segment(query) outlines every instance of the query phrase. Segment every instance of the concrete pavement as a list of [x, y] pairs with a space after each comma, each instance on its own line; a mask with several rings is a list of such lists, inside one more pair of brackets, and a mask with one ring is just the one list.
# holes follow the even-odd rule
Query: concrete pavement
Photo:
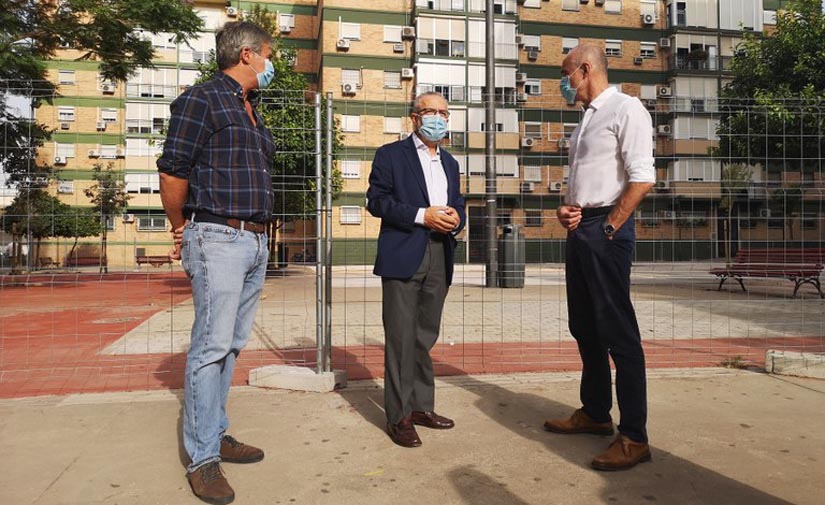
[[[544, 418], [568, 415], [578, 404], [577, 374], [527, 374], [448, 377], [438, 381], [437, 411], [456, 419], [456, 429], [442, 432], [420, 429], [424, 447], [408, 450], [393, 445], [383, 432], [382, 389], [371, 381], [351, 383], [349, 388], [335, 393], [304, 393], [235, 388], [230, 397], [231, 433], [241, 440], [262, 446], [267, 453], [265, 461], [252, 465], [224, 465], [231, 484], [236, 488], [236, 504], [491, 504], [683, 504], [766, 505], [822, 503], [822, 469], [825, 462], [825, 381], [779, 377], [739, 370], [697, 369], [650, 372], [650, 433], [654, 461], [627, 472], [601, 473], [588, 468], [591, 457], [605, 448], [610, 439], [592, 436], [561, 436], [542, 431]], [[111, 393], [0, 400], [0, 503], [5, 505], [100, 504], [196, 504], [184, 476], [178, 428], [181, 409], [179, 392], [158, 391], [142, 393]]]

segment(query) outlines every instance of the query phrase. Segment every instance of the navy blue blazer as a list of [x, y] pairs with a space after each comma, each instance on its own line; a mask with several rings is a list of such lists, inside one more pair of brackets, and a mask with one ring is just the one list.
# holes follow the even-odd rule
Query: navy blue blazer
[[[415, 274], [423, 259], [431, 230], [415, 223], [415, 218], [419, 208], [429, 208], [430, 204], [424, 176], [413, 139], [411, 135], [407, 139], [384, 145], [376, 151], [369, 179], [369, 187], [367, 193], [367, 209], [373, 216], [381, 218], [381, 226], [378, 240], [377, 255], [373, 273], [379, 276], [398, 279], [409, 279]], [[442, 148], [440, 152], [442, 165], [446, 174], [448, 185], [448, 206], [455, 208], [460, 217], [460, 224], [453, 233], [457, 233], [466, 225], [465, 199], [460, 193], [459, 167], [457, 161]], [[456, 241], [452, 233], [445, 237], [445, 260], [447, 268], [447, 284], [452, 281]]]

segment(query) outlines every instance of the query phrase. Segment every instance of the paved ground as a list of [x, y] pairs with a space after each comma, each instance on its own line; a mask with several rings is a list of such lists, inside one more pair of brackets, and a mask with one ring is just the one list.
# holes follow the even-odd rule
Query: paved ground
[[[565, 437], [541, 431], [544, 418], [565, 415], [577, 405], [577, 377], [564, 374], [493, 375], [454, 377], [438, 381], [437, 410], [456, 418], [457, 428], [442, 433], [421, 429], [424, 447], [410, 450], [393, 446], [382, 432], [382, 390], [371, 382], [357, 383], [338, 393], [320, 394], [257, 390], [245, 387], [233, 389], [230, 399], [231, 431], [241, 439], [259, 444], [268, 452], [265, 461], [254, 465], [226, 465], [226, 472], [237, 493], [236, 504], [451, 504], [488, 505], [605, 504], [812, 505], [822, 503], [822, 472], [825, 449], [825, 382], [808, 379], [781, 378], [752, 372], [697, 369], [652, 372], [650, 380], [650, 431], [654, 462], [624, 473], [598, 473], [588, 468], [590, 458], [605, 447], [610, 439], [590, 436]], [[12, 505], [196, 504], [186, 484], [179, 448], [180, 393], [165, 391], [145, 393], [114, 393], [0, 400], [0, 503]]]

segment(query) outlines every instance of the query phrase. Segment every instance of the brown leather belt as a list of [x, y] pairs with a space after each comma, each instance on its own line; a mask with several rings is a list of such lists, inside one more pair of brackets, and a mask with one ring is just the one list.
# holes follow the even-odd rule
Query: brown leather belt
[[194, 222], [201, 222], [225, 225], [236, 229], [249, 231], [256, 233], [266, 233], [266, 224], [249, 221], [246, 221], [235, 218], [229, 218], [217, 215], [204, 211], [198, 211], [194, 213]]

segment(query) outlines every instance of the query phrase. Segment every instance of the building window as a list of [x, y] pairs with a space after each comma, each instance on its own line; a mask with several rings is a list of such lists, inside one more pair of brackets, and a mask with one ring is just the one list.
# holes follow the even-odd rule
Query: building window
[[356, 23], [341, 23], [340, 28], [341, 38], [345, 39], [354, 40], [360, 40], [360, 24]]
[[341, 115], [341, 123], [342, 131], [347, 132], [360, 132], [360, 116], [354, 115]]
[[580, 0], [562, 0], [562, 10], [569, 11], [579, 11], [579, 6]]
[[346, 179], [360, 179], [360, 170], [361, 160], [340, 160], [340, 166], [342, 177]]
[[638, 224], [642, 227], [646, 227], [650, 228], [659, 226], [659, 217], [657, 211], [652, 211], [636, 210], [635, 215], [635, 219]]
[[282, 32], [288, 33], [294, 28], [295, 24], [295, 17], [293, 14], [279, 13], [278, 20], [279, 18], [279, 27]]
[[75, 158], [75, 143], [56, 143], [55, 148], [55, 156], [65, 158]]
[[575, 129], [578, 125], [574, 123], [564, 123], [563, 126], [563, 137], [569, 139], [571, 138], [573, 133]]
[[67, 106], [58, 106], [58, 120], [62, 122], [69, 122], [75, 120], [75, 108]]
[[542, 122], [524, 122], [524, 136], [531, 138], [541, 138], [542, 134]]
[[543, 212], [540, 210], [525, 210], [525, 216], [524, 223], [526, 227], [541, 227], [542, 225]]
[[340, 206], [340, 224], [360, 224], [362, 219], [362, 214], [360, 206]]
[[622, 40], [606, 40], [605, 48], [605, 52], [606, 56], [611, 57], [622, 57]]
[[541, 81], [537, 79], [530, 79], [525, 82], [524, 88], [524, 92], [529, 95], [541, 95]]
[[137, 227], [139, 231], [167, 231], [167, 224], [166, 217], [161, 215], [149, 215], [137, 217]]
[[101, 145], [100, 152], [100, 159], [115, 159], [117, 156], [117, 145]]
[[107, 231], [115, 231], [116, 226], [116, 222], [115, 217], [111, 216], [108, 216], [105, 220], [104, 227], [105, 227]]
[[656, 43], [650, 42], [640, 42], [640, 56], [644, 58], [656, 58]]
[[416, 52], [419, 54], [432, 55], [435, 51], [435, 47], [434, 40], [429, 39], [418, 38], [416, 41]]
[[100, 112], [100, 120], [109, 123], [113, 123], [117, 122], [117, 114], [118, 110], [114, 108], [103, 108]]
[[402, 118], [398, 117], [384, 117], [384, 133], [396, 134], [401, 133], [402, 129]]
[[402, 27], [400, 26], [384, 25], [384, 42], [393, 43], [398, 43], [402, 42], [402, 37], [401, 35]]
[[131, 193], [150, 194], [159, 193], [159, 174], [155, 173], [127, 173], [124, 177], [124, 181], [126, 185], [126, 192]]
[[75, 70], [59, 70], [59, 85], [71, 85], [75, 84]]
[[605, 13], [614, 14], [622, 14], [622, 0], [606, 0], [604, 5], [604, 9]]
[[341, 78], [341, 84], [351, 84], [357, 86], [361, 86], [360, 77], [360, 70], [354, 69], [342, 69]]
[[676, 26], [687, 26], [686, 6], [686, 2], [677, 2], [676, 7]]
[[542, 182], [542, 175], [541, 166], [523, 166], [524, 176], [524, 181], [531, 182]]
[[384, 71], [384, 87], [387, 88], [396, 89], [401, 88], [401, 73], [397, 71]]
[[541, 40], [540, 36], [536, 35], [524, 35], [522, 39], [524, 46], [525, 50], [531, 49], [535, 49], [539, 51], [541, 50]]
[[571, 50], [579, 45], [579, 38], [562, 37], [562, 54], [568, 54]]
[[801, 229], [812, 230], [817, 229], [819, 217], [817, 213], [803, 213], [801, 219]]

